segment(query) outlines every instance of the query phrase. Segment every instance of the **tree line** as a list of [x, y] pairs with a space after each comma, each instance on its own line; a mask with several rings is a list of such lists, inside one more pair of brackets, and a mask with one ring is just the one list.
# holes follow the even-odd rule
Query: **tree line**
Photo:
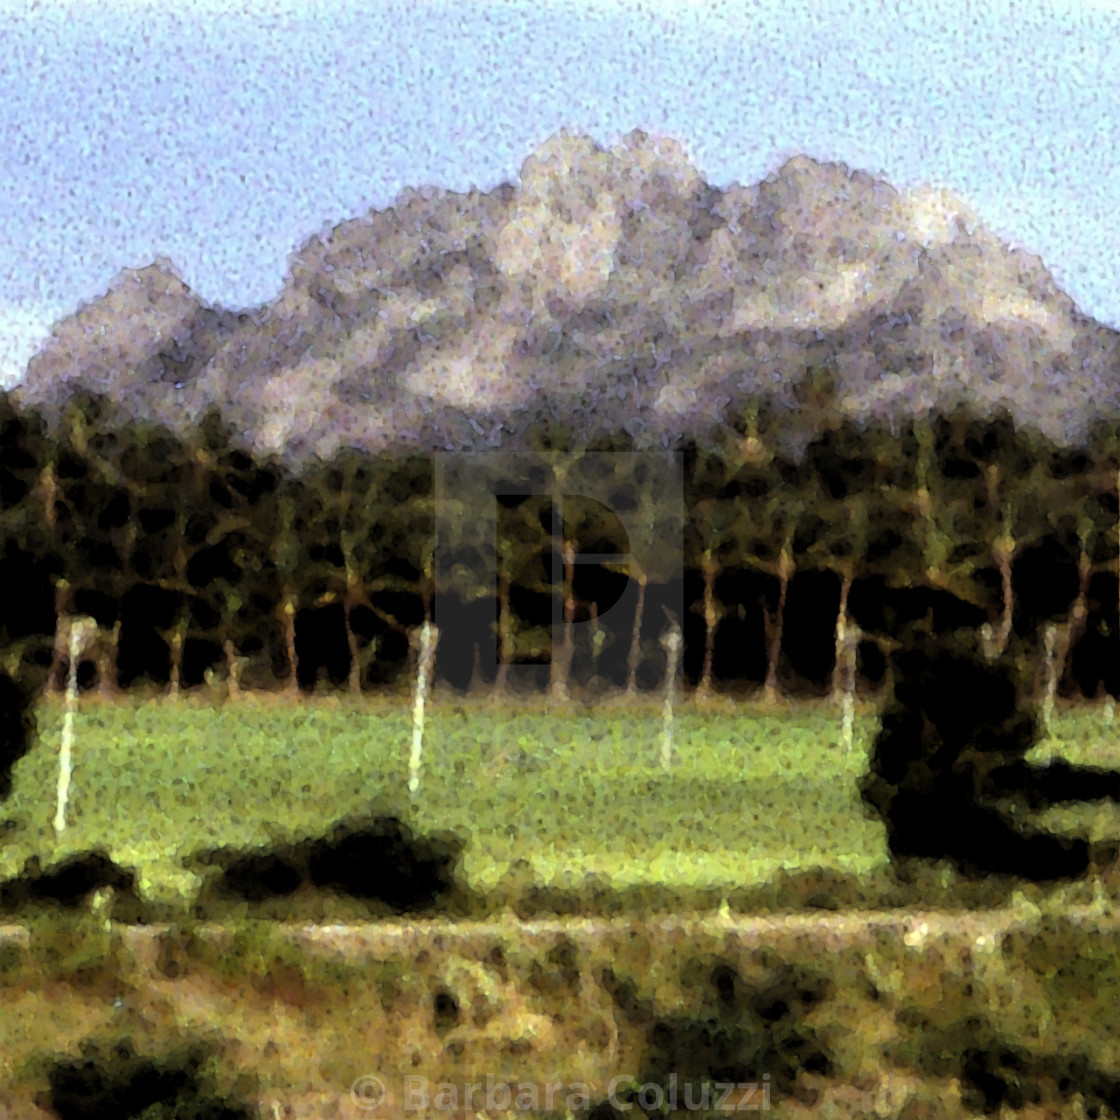
[[[547, 493], [499, 497], [497, 586], [439, 587], [439, 572], [455, 570], [453, 554], [437, 565], [433, 457], [344, 452], [300, 469], [239, 450], [237, 434], [214, 409], [185, 437], [149, 422], [129, 423], [109, 401], [84, 392], [70, 399], [56, 423], [0, 397], [1, 636], [8, 668], [60, 690], [71, 621], [88, 614], [98, 632], [83, 658], [83, 681], [108, 693], [146, 683], [172, 693], [218, 679], [233, 696], [246, 687], [306, 691], [317, 683], [357, 693], [407, 680], [411, 636], [445, 599], [437, 673], [458, 687], [501, 689], [510, 663], [536, 663], [549, 689], [639, 690], [658, 687], [667, 661], [661, 637], [676, 607], [683, 608], [684, 675], [701, 696], [721, 689], [761, 687], [766, 695], [835, 693], [881, 684], [885, 657], [904, 626], [968, 626], [994, 654], [1020, 642], [1039, 665], [1039, 689], [1120, 692], [1120, 430], [1102, 421], [1078, 448], [1061, 448], [1015, 426], [1005, 414], [985, 419], [966, 408], [897, 426], [823, 419], [800, 458], [782, 447], [783, 414], [759, 405], [728, 415], [714, 438], [680, 444], [684, 491], [683, 580], [626, 563], [579, 565], [578, 555], [630, 552], [617, 517], [604, 503], [565, 501], [561, 521]], [[578, 454], [562, 422], [543, 416], [530, 436], [534, 449]], [[658, 495], [632, 494], [642, 526], [657, 531]], [[636, 449], [622, 433], [583, 450], [624, 452]], [[561, 647], [552, 650], [552, 603], [560, 596]], [[627, 456], [618, 455], [618, 475], [606, 488], [626, 488]], [[627, 610], [598, 623], [621, 594]], [[468, 535], [439, 547], [471, 549]], [[488, 650], [497, 675], [479, 668]]]

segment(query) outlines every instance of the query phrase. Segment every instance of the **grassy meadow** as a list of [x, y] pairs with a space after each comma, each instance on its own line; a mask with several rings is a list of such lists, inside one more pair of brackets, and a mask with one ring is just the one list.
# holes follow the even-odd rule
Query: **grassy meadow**
[[[167, 902], [192, 896], [199, 882], [182, 860], [202, 848], [254, 846], [319, 834], [333, 822], [378, 804], [399, 813], [418, 833], [446, 829], [468, 840], [461, 865], [468, 887], [487, 892], [520, 860], [519, 874], [561, 888], [579, 886], [589, 874], [615, 889], [653, 885], [666, 889], [747, 886], [811, 865], [864, 878], [887, 867], [885, 832], [862, 813], [856, 786], [878, 727], [877, 707], [860, 707], [851, 752], [841, 746], [839, 720], [829, 704], [804, 704], [773, 712], [749, 703], [684, 704], [674, 716], [671, 772], [660, 767], [660, 707], [557, 710], [438, 703], [427, 710], [421, 786], [413, 801], [406, 790], [413, 715], [404, 701], [257, 698], [214, 707], [197, 699], [100, 702], [90, 696], [79, 707], [67, 830], [57, 839], [51, 827], [63, 709], [54, 699], [39, 706], [39, 742], [14, 770], [14, 793], [3, 810], [13, 825], [0, 849], [0, 878], [16, 874], [30, 854], [52, 861], [76, 851], [104, 848], [120, 863], [137, 869], [145, 896]], [[1098, 709], [1081, 707], [1058, 714], [1050, 741], [1036, 748], [1033, 757], [1059, 754], [1081, 762], [1120, 763], [1120, 739]], [[1118, 809], [1109, 806], [1051, 810], [1046, 819], [1053, 828], [1089, 827], [1095, 836], [1120, 835]]]

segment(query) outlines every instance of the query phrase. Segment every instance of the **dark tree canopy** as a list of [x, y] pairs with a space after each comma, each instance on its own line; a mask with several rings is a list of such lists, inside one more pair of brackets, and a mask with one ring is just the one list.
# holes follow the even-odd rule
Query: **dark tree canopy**
[[952, 637], [936, 643], [928, 636], [908, 643], [894, 654], [895, 689], [883, 715], [881, 731], [874, 744], [870, 770], [861, 783], [862, 798], [887, 827], [892, 856], [950, 860], [968, 875], [999, 874], [1039, 881], [1075, 878], [1109, 853], [1093, 850], [1084, 839], [1068, 839], [1023, 826], [1004, 809], [1010, 799], [1036, 809], [1058, 802], [1120, 798], [1120, 773], [1053, 762], [1047, 766], [1029, 766], [1022, 758], [1038, 739], [1035, 715], [1022, 696], [1021, 665], [1008, 656], [991, 664]]
[[12, 790], [12, 768], [31, 748], [37, 730], [32, 697], [28, 689], [20, 685], [7, 674], [0, 674], [0, 799], [8, 798]]

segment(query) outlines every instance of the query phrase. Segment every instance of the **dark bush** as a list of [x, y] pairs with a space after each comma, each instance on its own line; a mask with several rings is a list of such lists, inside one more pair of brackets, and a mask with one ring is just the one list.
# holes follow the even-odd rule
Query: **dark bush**
[[58, 909], [65, 911], [76, 911], [89, 909], [93, 893], [100, 890], [112, 890], [111, 916], [118, 921], [136, 922], [143, 920], [144, 904], [137, 893], [135, 873], [116, 864], [102, 849], [73, 855], [51, 868], [43, 870], [37, 857], [28, 860], [21, 874], [0, 884], [0, 913], [15, 913], [29, 910]]
[[8, 674], [0, 672], [0, 801], [11, 795], [12, 785], [12, 771], [16, 763], [31, 750], [37, 731], [34, 709], [34, 696], [31, 690], [21, 685]]
[[806, 1018], [810, 1011], [832, 994], [830, 980], [803, 968], [779, 963], [768, 968], [756, 981], [746, 982], [734, 967], [722, 962], [709, 970], [700, 1013], [693, 1017], [659, 1017], [650, 1001], [639, 998], [634, 983], [606, 970], [600, 978], [625, 1020], [643, 1031], [645, 1040], [639, 1084], [657, 1084], [667, 1091], [674, 1073], [680, 1102], [687, 1085], [692, 1103], [701, 1100], [705, 1084], [713, 1094], [715, 1084], [750, 1084], [759, 1086], [755, 1102], [761, 1101], [763, 1078], [768, 1076], [771, 1089], [784, 1097], [811, 1101], [815, 1095], [798, 1080], [802, 1073], [831, 1074], [833, 1061]]
[[279, 845], [267, 850], [236, 851], [226, 848], [198, 853], [187, 861], [187, 866], [218, 868], [218, 875], [203, 887], [203, 902], [223, 899], [258, 904], [323, 891], [374, 904], [396, 913], [416, 913], [444, 907], [461, 890], [454, 871], [464, 844], [451, 835], [415, 837], [407, 824], [392, 816], [376, 816], [338, 824], [325, 836]]
[[201, 1074], [206, 1054], [196, 1047], [158, 1061], [138, 1056], [127, 1038], [111, 1046], [86, 1043], [82, 1059], [55, 1062], [49, 1071], [50, 1098], [42, 1103], [63, 1120], [128, 1120], [142, 1115], [146, 1120], [249, 1120], [255, 1113], [247, 1104], [222, 1100]]
[[1001, 804], [1014, 799], [1035, 810], [1062, 801], [1120, 798], [1120, 773], [1056, 762], [1048, 766], [1029, 766], [1022, 757], [1038, 739], [1034, 712], [1021, 695], [1020, 666], [1008, 658], [988, 664], [961, 639], [950, 636], [934, 645], [928, 640], [911, 644], [896, 653], [893, 663], [895, 685], [872, 754], [870, 771], [861, 783], [861, 793], [870, 810], [886, 824], [892, 856], [950, 860], [967, 876], [1001, 875], [1042, 882], [1075, 878], [1085, 873], [1094, 859], [1113, 859], [1111, 848], [1092, 852], [1084, 839], [1067, 839], [1023, 826]]

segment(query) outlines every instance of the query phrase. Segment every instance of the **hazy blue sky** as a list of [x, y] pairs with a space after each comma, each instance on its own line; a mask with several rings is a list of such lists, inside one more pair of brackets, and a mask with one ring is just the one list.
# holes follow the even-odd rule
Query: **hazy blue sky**
[[1084, 311], [1120, 327], [1120, 170], [1120, 13], [1115, 0], [1005, 2], [812, 0], [799, 10], [795, 0], [714, 3], [529, 0], [286, 3], [282, 0], [94, 4], [0, 0], [0, 380], [16, 376], [53, 320], [103, 292], [116, 271], [168, 255], [201, 298], [239, 307], [270, 299], [281, 285], [288, 255], [307, 234], [392, 200], [405, 185], [440, 184], [457, 190], [515, 180], [525, 155], [565, 124], [609, 144], [634, 127], [679, 138], [702, 174], [718, 186], [758, 181], [795, 152], [844, 161], [905, 186], [923, 182], [950, 187], [998, 234], [1039, 254]]

